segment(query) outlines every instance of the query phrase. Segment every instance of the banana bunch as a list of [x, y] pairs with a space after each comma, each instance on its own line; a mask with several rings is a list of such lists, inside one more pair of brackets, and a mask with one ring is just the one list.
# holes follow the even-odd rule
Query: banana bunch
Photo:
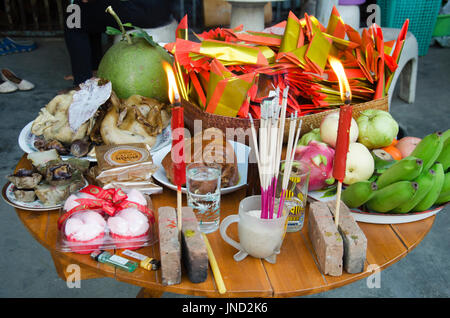
[[443, 133], [432, 133], [423, 138], [410, 155], [394, 163], [377, 176], [376, 180], [357, 182], [347, 187], [342, 193], [342, 200], [350, 208], [360, 207], [364, 205], [370, 210], [378, 212], [402, 213], [426, 211], [436, 204], [442, 204], [450, 201], [450, 129]]

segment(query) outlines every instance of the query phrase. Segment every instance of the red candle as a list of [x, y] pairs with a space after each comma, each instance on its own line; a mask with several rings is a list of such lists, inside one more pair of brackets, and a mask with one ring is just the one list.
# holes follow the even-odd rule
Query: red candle
[[172, 118], [171, 122], [172, 136], [172, 150], [171, 152], [172, 164], [174, 172], [174, 181], [177, 186], [179, 192], [181, 193], [181, 186], [186, 183], [185, 159], [184, 152], [184, 118], [183, 107], [181, 106], [180, 97], [173, 69], [168, 62], [163, 62], [163, 67], [167, 75], [168, 83], [168, 95], [169, 99], [172, 104]]
[[341, 185], [345, 177], [346, 162], [349, 144], [349, 136], [352, 118], [352, 106], [350, 105], [352, 96], [350, 86], [346, 77], [345, 71], [341, 62], [335, 57], [330, 56], [328, 57], [330, 65], [338, 78], [341, 98], [345, 105], [340, 108], [338, 130], [333, 167], [333, 177], [338, 180]]
[[352, 105], [346, 104], [340, 108], [340, 109], [337, 140], [336, 144], [334, 161], [333, 166], [333, 177], [339, 181], [339, 182], [343, 182], [345, 176], [347, 155], [349, 146], [349, 136], [351, 124], [352, 116]]
[[184, 152], [184, 120], [183, 107], [177, 106], [172, 108], [172, 119], [171, 123], [172, 131], [172, 150], [171, 154], [172, 158], [174, 173], [174, 181], [178, 188], [181, 189], [181, 186], [186, 183], [186, 170]]

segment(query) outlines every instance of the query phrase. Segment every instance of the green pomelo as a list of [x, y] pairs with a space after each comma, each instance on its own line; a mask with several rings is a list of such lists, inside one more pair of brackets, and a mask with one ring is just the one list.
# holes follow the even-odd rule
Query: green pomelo
[[119, 98], [127, 98], [133, 95], [139, 95], [156, 99], [162, 102], [168, 102], [168, 89], [167, 76], [163, 68], [162, 62], [166, 61], [172, 64], [172, 59], [165, 49], [159, 46], [153, 47], [143, 38], [133, 37], [131, 45], [126, 41], [121, 41], [115, 44], [106, 52], [101, 61], [98, 70], [98, 77], [111, 81], [113, 89]]

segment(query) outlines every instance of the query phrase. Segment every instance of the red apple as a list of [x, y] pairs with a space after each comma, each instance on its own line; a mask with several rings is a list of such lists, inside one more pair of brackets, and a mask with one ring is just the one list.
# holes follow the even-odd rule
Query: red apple
[[408, 136], [409, 137], [404, 137], [400, 139], [395, 147], [401, 152], [402, 156], [402, 158], [409, 156], [416, 147], [417, 145], [421, 140], [421, 139], [416, 137]]

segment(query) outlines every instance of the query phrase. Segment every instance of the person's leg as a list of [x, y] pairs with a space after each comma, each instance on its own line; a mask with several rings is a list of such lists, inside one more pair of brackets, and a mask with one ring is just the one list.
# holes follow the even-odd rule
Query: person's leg
[[94, 71], [98, 70], [98, 67], [103, 56], [102, 39], [102, 34], [100, 33], [92, 33], [94, 34], [90, 34], [91, 57], [91, 62], [92, 70]]
[[73, 80], [73, 84], [76, 86], [88, 79], [92, 77], [91, 47], [89, 34], [85, 32], [73, 29], [65, 29], [65, 40], [67, 48], [69, 53], [71, 65]]
[[72, 71], [75, 86], [92, 77], [92, 71], [97, 69], [102, 56], [101, 37], [101, 33], [105, 32], [107, 26], [118, 27], [116, 22], [110, 14], [105, 12], [106, 8], [111, 5], [122, 21], [123, 23], [130, 22], [135, 25], [145, 28], [157, 27], [170, 22], [173, 0], [167, 0], [163, 1], [155, 0], [135, 0], [131, 1], [111, 0], [97, 0], [86, 3], [79, 1], [74, 2], [80, 5], [81, 13], [81, 29], [65, 29], [65, 38], [71, 61]]
[[[73, 80], [73, 85], [76, 86], [88, 79], [92, 77], [92, 69], [93, 71], [92, 59], [91, 38], [89, 32], [89, 13], [88, 15], [89, 8], [88, 3], [83, 3], [79, 0], [74, 3], [80, 6], [81, 18], [81, 23], [80, 28], [69, 28], [66, 23], [64, 30], [64, 36], [67, 49], [69, 54], [72, 73], [72, 75], [65, 76], [65, 80]], [[65, 19], [67, 19], [66, 15]]]

